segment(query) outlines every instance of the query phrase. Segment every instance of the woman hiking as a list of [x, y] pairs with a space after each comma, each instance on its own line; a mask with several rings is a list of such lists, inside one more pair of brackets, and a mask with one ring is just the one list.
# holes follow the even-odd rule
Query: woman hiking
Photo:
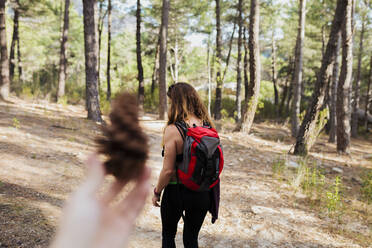
[[[164, 131], [163, 140], [163, 166], [159, 176], [152, 200], [154, 206], [160, 207], [162, 224], [162, 248], [174, 248], [178, 222], [182, 216], [184, 220], [183, 237], [184, 248], [198, 248], [198, 235], [208, 210], [212, 213], [212, 224], [217, 219], [219, 199], [219, 180], [217, 179], [214, 184], [201, 191], [192, 190], [181, 183], [176, 172], [176, 168], [181, 165], [183, 160], [186, 158], [183, 153], [186, 132], [181, 131], [180, 124], [186, 125], [185, 131], [189, 127], [208, 127], [215, 132], [214, 126], [209, 115], [198, 94], [192, 86], [186, 83], [177, 83], [170, 86], [167, 93], [170, 103], [170, 107], [168, 113], [168, 121]], [[159, 204], [162, 191], [163, 194], [160, 206]], [[222, 149], [218, 154], [222, 155]], [[217, 135], [218, 141], [219, 145], [219, 139]]]

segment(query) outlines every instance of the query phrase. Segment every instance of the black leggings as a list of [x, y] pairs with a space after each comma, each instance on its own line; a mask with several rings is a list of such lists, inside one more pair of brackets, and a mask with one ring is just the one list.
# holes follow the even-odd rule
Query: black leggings
[[[177, 225], [181, 217], [182, 211], [185, 210], [185, 217], [183, 233], [183, 242], [185, 248], [198, 248], [198, 235], [205, 217], [210, 205], [210, 197], [209, 192], [198, 192], [187, 189], [184, 185], [168, 185], [164, 191], [161, 203], [162, 234], [162, 248], [175, 248], [175, 237], [177, 230]], [[180, 199], [181, 195], [182, 202]]]

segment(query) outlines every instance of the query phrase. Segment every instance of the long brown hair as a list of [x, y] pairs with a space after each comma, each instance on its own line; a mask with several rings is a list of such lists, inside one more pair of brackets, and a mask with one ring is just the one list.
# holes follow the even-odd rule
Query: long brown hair
[[178, 121], [184, 121], [188, 120], [191, 115], [195, 115], [199, 119], [203, 121], [203, 123], [207, 123], [214, 128], [215, 127], [208, 113], [208, 112], [196, 90], [189, 84], [183, 82], [179, 82], [172, 85], [168, 88], [167, 96], [168, 96], [171, 102], [170, 107], [168, 111], [168, 120], [167, 125], [173, 124]]

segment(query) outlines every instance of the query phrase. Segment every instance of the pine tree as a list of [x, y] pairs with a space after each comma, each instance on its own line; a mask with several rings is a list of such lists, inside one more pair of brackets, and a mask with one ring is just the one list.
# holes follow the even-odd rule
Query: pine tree
[[350, 100], [350, 89], [352, 73], [352, 61], [353, 63], [352, 48], [353, 39], [352, 36], [352, 4], [353, 0], [347, 0], [347, 5], [342, 31], [342, 64], [341, 68], [340, 77], [337, 90], [337, 140], [337, 151], [340, 153], [344, 153], [349, 154], [350, 144], [350, 133], [351, 129], [350, 124], [351, 107]]
[[348, 2], [344, 0], [338, 0], [336, 9], [334, 17], [332, 24], [330, 36], [327, 45], [325, 52], [325, 56], [323, 56], [321, 67], [317, 77], [312, 97], [312, 100], [306, 112], [305, 116], [298, 133], [294, 150], [294, 154], [306, 155], [310, 149], [314, 142], [316, 137], [315, 130], [316, 123], [318, 119], [320, 108], [322, 107], [325, 94], [326, 86], [329, 78], [332, 72], [333, 61], [336, 54], [338, 37], [346, 13], [346, 9]]
[[57, 101], [66, 94], [65, 93], [66, 74], [67, 66], [67, 59], [66, 55], [67, 45], [68, 36], [69, 20], [69, 10], [70, 0], [65, 0], [64, 21], [62, 32], [61, 47], [60, 53], [59, 74], [58, 84]]
[[292, 85], [293, 85], [292, 90], [293, 90], [292, 97], [293, 95], [291, 114], [291, 126], [292, 136], [296, 138], [299, 126], [299, 120], [301, 100], [302, 77], [303, 63], [303, 52], [305, 33], [306, 4], [306, 0], [300, 0], [299, 5], [299, 22], [297, 38], [296, 44], [295, 51], [294, 75]]
[[88, 118], [97, 122], [102, 122], [100, 107], [99, 103], [97, 83], [97, 51], [98, 53], [96, 38], [95, 11], [96, 0], [83, 0], [84, 31], [85, 57], [86, 86], [86, 91]]
[[141, 51], [142, 53], [141, 46], [141, 5], [140, 0], [137, 0], [137, 6], [136, 17], [137, 21], [136, 40], [136, 49], [137, 59], [138, 79], [138, 102], [140, 111], [143, 111], [144, 97], [144, 80], [143, 71], [142, 60]]
[[167, 109], [166, 82], [167, 55], [167, 47], [168, 25], [168, 21], [170, 4], [170, 0], [163, 0], [162, 11], [161, 31], [160, 34], [160, 43], [159, 66], [159, 119], [164, 120]]
[[242, 129], [243, 132], [249, 133], [252, 126], [255, 114], [257, 107], [260, 87], [261, 73], [260, 53], [259, 42], [259, 0], [251, 0], [250, 20], [249, 29], [249, 60], [250, 78], [250, 82], [248, 90], [248, 94], [249, 100], [245, 102], [244, 111], [244, 115], [241, 122], [238, 124], [236, 129], [238, 130]]
[[5, 8], [6, 0], [0, 0], [0, 49], [1, 53], [0, 66], [0, 100], [5, 100], [8, 98], [9, 92], [10, 81], [9, 80], [9, 64], [7, 46], [6, 24], [6, 20], [5, 22], [6, 17]]
[[222, 60], [222, 47], [221, 49], [222, 43], [221, 22], [220, 4], [220, 0], [215, 0], [216, 4], [216, 10], [215, 8], [216, 16], [216, 33], [217, 31], [216, 38], [216, 62], [217, 66], [216, 79], [217, 82], [216, 93], [214, 111], [214, 118], [217, 120], [221, 119], [222, 99], [222, 89], [223, 85], [221, 68], [222, 68], [221, 64]]

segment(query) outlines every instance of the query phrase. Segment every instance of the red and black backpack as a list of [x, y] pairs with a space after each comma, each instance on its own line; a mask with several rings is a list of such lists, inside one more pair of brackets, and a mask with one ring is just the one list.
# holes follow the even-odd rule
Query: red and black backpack
[[223, 168], [224, 160], [222, 148], [217, 131], [209, 125], [197, 126], [190, 127], [184, 122], [176, 122], [175, 125], [179, 131], [184, 141], [183, 150], [183, 161], [177, 166], [176, 171], [177, 179], [188, 188], [195, 191], [207, 191], [215, 186], [219, 181], [219, 176]]

